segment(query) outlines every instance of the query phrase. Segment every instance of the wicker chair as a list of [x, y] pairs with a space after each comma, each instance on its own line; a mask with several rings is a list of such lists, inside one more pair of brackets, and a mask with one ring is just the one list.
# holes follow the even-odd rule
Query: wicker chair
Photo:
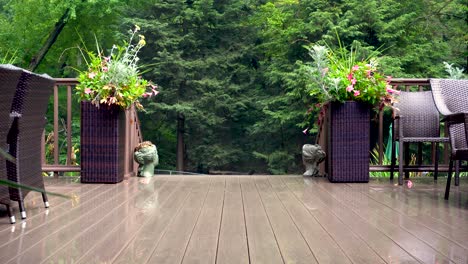
[[[15, 67], [11, 65], [0, 65], [0, 148], [7, 151], [7, 135], [11, 125], [11, 121], [9, 115], [12, 102], [18, 82], [22, 72], [20, 68]], [[12, 213], [11, 206], [11, 200], [10, 202], [8, 187], [0, 185], [0, 203], [6, 205], [8, 215], [12, 224], [16, 222], [15, 217]], [[0, 154], [0, 179], [7, 179], [6, 161], [4, 156]]]
[[[434, 100], [439, 111], [443, 116], [448, 128], [451, 148], [448, 177], [444, 199], [448, 199], [450, 189], [453, 165], [454, 161], [468, 160], [468, 80], [433, 79], [430, 79]], [[458, 178], [456, 178], [455, 185], [458, 185]], [[458, 175], [458, 162], [456, 168]]]
[[[16, 163], [7, 162], [8, 176], [10, 180], [33, 187], [44, 189], [44, 184], [41, 165], [41, 139], [45, 123], [45, 115], [48, 105], [48, 101], [55, 83], [53, 79], [46, 75], [38, 75], [27, 71], [23, 71], [18, 84], [11, 108], [11, 115], [14, 119], [13, 124], [8, 134], [9, 151], [12, 156], [16, 157]], [[10, 200], [18, 201], [22, 219], [26, 218], [26, 214], [23, 201], [29, 190], [10, 188]], [[43, 200], [46, 208], [49, 206], [47, 195], [42, 193]]]
[[393, 179], [394, 168], [395, 164], [395, 141], [399, 141], [399, 174], [398, 181], [399, 185], [403, 185], [403, 166], [404, 156], [403, 148], [404, 144], [415, 143], [430, 142], [436, 144], [434, 179], [437, 180], [438, 170], [438, 143], [444, 142], [448, 142], [448, 138], [444, 137], [440, 137], [439, 114], [435, 105], [430, 91], [422, 92], [401, 92], [397, 102], [394, 105], [396, 109], [394, 113], [395, 118], [393, 127], [394, 129], [394, 138], [392, 142], [391, 173], [390, 179]]

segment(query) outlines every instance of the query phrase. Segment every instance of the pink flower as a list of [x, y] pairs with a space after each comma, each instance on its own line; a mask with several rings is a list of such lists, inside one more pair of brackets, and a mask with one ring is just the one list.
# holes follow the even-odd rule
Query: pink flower
[[411, 180], [408, 180], [407, 182], [407, 186], [408, 188], [412, 188], [413, 186], [413, 184]]
[[355, 85], [357, 81], [354, 77], [351, 81], [352, 85]]
[[308, 128], [304, 129], [302, 132], [303, 134], [307, 134], [308, 130]]
[[358, 65], [354, 65], [352, 68], [352, 71], [355, 71], [359, 69], [359, 66]]
[[89, 88], [85, 88], [84, 92], [86, 93], [84, 94], [89, 94], [93, 91]]
[[349, 75], [348, 73], [347, 79], [351, 81], [353, 78], [353, 76], [351, 72]]
[[391, 85], [387, 85], [386, 87], [386, 91], [391, 94], [395, 93], [396, 94], [400, 94], [400, 91], [394, 89], [393, 90]]
[[349, 85], [346, 89], [349, 93], [350, 92], [354, 90], [354, 89], [353, 85]]
[[110, 57], [104, 57], [105, 61], [108, 62], [110, 61]]
[[153, 95], [155, 96], [160, 92], [156, 90], [158, 87], [158, 86], [151, 83], [149, 83], [149, 85], [151, 88], [152, 92], [148, 93], [146, 93], [147, 95], [143, 97], [151, 96], [150, 97]]
[[150, 97], [154, 94], [151, 92], [147, 92], [143, 94], [142, 97], [146, 98], [149, 97]]
[[104, 67], [106, 66], [102, 67], [103, 72], [108, 72], [108, 67]]
[[359, 96], [360, 95], [360, 91], [356, 90], [354, 92], [354, 96]]
[[91, 73], [88, 73], [88, 77], [91, 79], [93, 79], [96, 75], [97, 74], [93, 72], [89, 72]]
[[373, 71], [369, 70], [364, 71], [366, 72], [366, 75], [368, 78], [371, 77], [371, 72]]

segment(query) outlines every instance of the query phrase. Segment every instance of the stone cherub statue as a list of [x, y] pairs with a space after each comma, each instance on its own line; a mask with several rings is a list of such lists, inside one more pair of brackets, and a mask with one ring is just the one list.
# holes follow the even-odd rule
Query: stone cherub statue
[[305, 144], [302, 149], [302, 156], [303, 162], [305, 166], [306, 172], [302, 175], [307, 176], [320, 176], [319, 171], [318, 164], [324, 160], [325, 158], [325, 153], [321, 148], [319, 145]]
[[149, 141], [144, 141], [136, 146], [134, 152], [134, 159], [139, 165], [138, 172], [138, 176], [143, 177], [150, 177], [154, 176], [154, 169], [159, 163], [159, 159], [157, 150], [156, 146]]

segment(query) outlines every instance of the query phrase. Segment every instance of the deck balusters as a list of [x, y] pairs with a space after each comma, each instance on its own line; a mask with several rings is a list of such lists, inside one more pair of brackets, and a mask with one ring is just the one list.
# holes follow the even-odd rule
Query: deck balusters
[[[53, 120], [47, 120], [54, 125], [53, 126], [52, 136], [53, 140], [53, 164], [48, 164], [47, 162], [46, 155], [47, 143], [45, 139], [48, 135], [44, 133], [42, 139], [42, 170], [46, 172], [54, 172], [54, 177], [58, 177], [60, 172], [76, 172], [81, 170], [80, 166], [72, 164], [73, 149], [72, 140], [72, 90], [79, 82], [74, 78], [56, 78], [56, 84], [54, 88], [53, 109]], [[126, 131], [127, 135], [125, 145], [126, 152], [125, 159], [125, 175], [131, 175], [137, 172], [137, 166], [133, 161], [133, 150], [135, 145], [142, 141], [142, 137], [140, 127], [140, 123], [135, 109], [133, 108], [126, 111]], [[64, 122], [63, 127], [66, 137], [66, 160], [64, 165], [60, 161], [60, 139], [59, 135], [60, 131], [60, 122]], [[60, 89], [66, 89], [67, 98], [66, 103], [66, 116], [65, 120], [60, 120], [59, 109], [61, 103], [59, 99], [59, 93]]]

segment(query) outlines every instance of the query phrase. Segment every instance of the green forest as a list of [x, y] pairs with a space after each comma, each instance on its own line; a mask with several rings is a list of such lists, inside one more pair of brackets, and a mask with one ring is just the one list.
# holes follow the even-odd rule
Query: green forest
[[[353, 44], [368, 52], [379, 50], [380, 54], [380, 67], [385, 74], [397, 78], [418, 78], [445, 77], [444, 61], [467, 70], [468, 8], [466, 0], [270, 0], [230, 0], [0, 0], [0, 60], [57, 78], [77, 76], [77, 69], [86, 68], [79, 47], [94, 48], [97, 41], [101, 47], [111, 48], [114, 43], [123, 43], [130, 29], [137, 25], [141, 28], [140, 33], [145, 36], [146, 44], [139, 55], [145, 78], [159, 86], [159, 95], [143, 101], [146, 112], [139, 112], [143, 137], [157, 145], [160, 158], [159, 169], [179, 170], [203, 173], [210, 171], [233, 171], [241, 173], [270, 173], [275, 174], [296, 173], [302, 170], [301, 145], [315, 142], [317, 109], [313, 108], [317, 100], [308, 93], [310, 86], [309, 77], [302, 66], [309, 63], [311, 59], [305, 46], [320, 43], [335, 48], [340, 42], [346, 46]], [[79, 106], [76, 101], [74, 112], [76, 129], [79, 125]], [[78, 133], [73, 139], [76, 143], [79, 139]]]

